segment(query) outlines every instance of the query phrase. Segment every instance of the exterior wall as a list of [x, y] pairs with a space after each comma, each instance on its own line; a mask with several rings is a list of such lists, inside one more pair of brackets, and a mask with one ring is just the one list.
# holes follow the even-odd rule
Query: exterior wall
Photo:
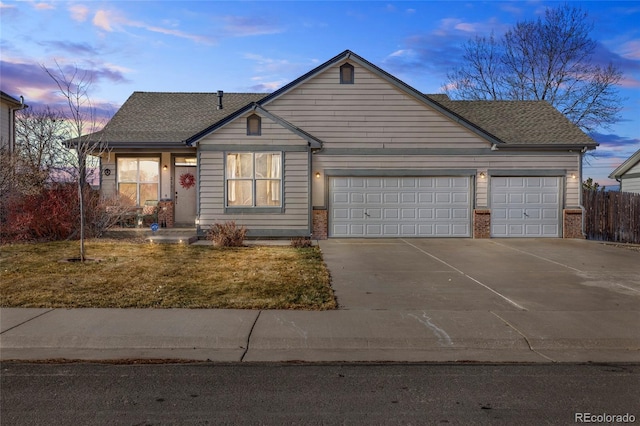
[[10, 105], [4, 102], [3, 101], [0, 105], [0, 147], [4, 148], [6, 147], [8, 148], [10, 143], [13, 139], [11, 133], [12, 125], [10, 120], [11, 116]]
[[491, 211], [488, 209], [475, 209], [473, 213], [473, 238], [491, 238]]
[[489, 148], [488, 142], [392, 85], [382, 78], [355, 64], [355, 84], [339, 84], [339, 69], [341, 63], [333, 66], [289, 92], [282, 95], [265, 105], [266, 109], [310, 133], [323, 141], [325, 149], [343, 148], [386, 148], [407, 149], [428, 147], [433, 148]]
[[640, 193], [640, 162], [626, 172], [621, 178], [620, 186], [620, 190], [624, 192]]
[[[309, 155], [307, 141], [279, 124], [274, 122], [267, 117], [261, 117], [261, 135], [247, 136], [246, 119], [252, 112], [231, 122], [199, 142], [199, 187], [200, 211], [198, 212], [201, 230], [205, 230], [214, 223], [235, 220], [237, 224], [247, 226], [249, 236], [269, 236], [278, 237], [309, 236], [311, 232], [309, 181]], [[225, 153], [240, 151], [279, 151], [283, 153], [283, 206], [280, 212], [255, 213], [248, 207], [245, 212], [238, 213], [238, 208], [234, 208], [232, 212], [225, 212]]]
[[[572, 153], [507, 153], [503, 151], [489, 151], [485, 154], [475, 155], [454, 155], [455, 150], [451, 150], [452, 154], [446, 155], [399, 155], [390, 150], [388, 155], [325, 155], [321, 153], [313, 155], [313, 207], [327, 207], [328, 191], [325, 187], [326, 179], [315, 177], [317, 172], [324, 178], [326, 170], [373, 170], [383, 171], [394, 170], [399, 175], [411, 171], [431, 171], [442, 174], [450, 170], [453, 175], [456, 169], [470, 169], [476, 171], [476, 190], [474, 207], [481, 208], [489, 207], [489, 170], [497, 170], [504, 171], [513, 170], [514, 174], [524, 176], [528, 173], [534, 175], [542, 170], [552, 170], [562, 172], [565, 178], [564, 199], [563, 207], [579, 207], [580, 192], [580, 181], [578, 177], [580, 162], [580, 154]], [[485, 172], [485, 178], [480, 177], [480, 172]]]
[[323, 240], [328, 238], [328, 210], [324, 209], [318, 210], [313, 210], [313, 229], [312, 236], [314, 239]]
[[[117, 157], [123, 156], [128, 157], [155, 157], [160, 159], [160, 200], [174, 200], [174, 182], [172, 182], [173, 170], [173, 155], [188, 156], [195, 156], [195, 150], [191, 149], [180, 152], [160, 152], [146, 149], [134, 151], [114, 150], [102, 156], [101, 164], [101, 177], [100, 192], [102, 197], [107, 198], [115, 197], [118, 191], [117, 184]], [[162, 169], [165, 164], [167, 166], [167, 170]], [[109, 168], [109, 174], [104, 173]]]
[[582, 209], [565, 209], [563, 212], [563, 238], [583, 239], [584, 237], [582, 230]]

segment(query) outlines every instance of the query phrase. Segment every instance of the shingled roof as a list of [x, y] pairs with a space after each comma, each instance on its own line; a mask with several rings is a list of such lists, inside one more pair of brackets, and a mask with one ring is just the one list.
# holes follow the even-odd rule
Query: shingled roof
[[[183, 145], [186, 140], [255, 102], [271, 95], [262, 93], [223, 93], [223, 109], [217, 109], [218, 98], [216, 93], [134, 92], [100, 133], [100, 139], [113, 147], [122, 146], [132, 147], [152, 144]], [[544, 101], [455, 101], [442, 94], [423, 95], [443, 107], [507, 146], [556, 146], [579, 145], [594, 148], [597, 144], [551, 105]]]
[[264, 98], [267, 94], [255, 93], [223, 93], [223, 109], [217, 109], [218, 98], [216, 93], [134, 92], [122, 106], [100, 133], [101, 140], [112, 145], [121, 144], [134, 145], [138, 143], [181, 144], [188, 138], [245, 106]]
[[545, 101], [457, 101], [451, 100], [445, 95], [426, 95], [446, 108], [489, 133], [508, 145], [583, 145], [592, 148], [597, 145], [595, 141], [583, 132], [554, 107]]

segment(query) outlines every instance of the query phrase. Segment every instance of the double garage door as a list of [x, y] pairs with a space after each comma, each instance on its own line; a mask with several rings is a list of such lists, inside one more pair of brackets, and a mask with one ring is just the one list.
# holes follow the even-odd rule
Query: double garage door
[[[330, 182], [330, 202], [329, 237], [471, 237], [472, 190], [470, 177], [331, 177]], [[491, 237], [560, 237], [561, 178], [556, 177], [503, 177], [493, 176], [490, 183]]]
[[471, 194], [470, 177], [332, 177], [330, 181], [330, 237], [470, 237]]

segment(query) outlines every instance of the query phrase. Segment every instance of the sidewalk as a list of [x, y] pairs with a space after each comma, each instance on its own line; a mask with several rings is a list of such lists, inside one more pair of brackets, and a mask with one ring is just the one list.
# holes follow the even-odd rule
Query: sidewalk
[[194, 360], [222, 362], [307, 361], [483, 362], [640, 362], [640, 330], [628, 324], [637, 324], [637, 312], [532, 312], [511, 310], [497, 311], [338, 310], [334, 311], [285, 311], [148, 309], [35, 309], [1, 308], [0, 313], [0, 360], [33, 360], [52, 359], [95, 360], [140, 359]]

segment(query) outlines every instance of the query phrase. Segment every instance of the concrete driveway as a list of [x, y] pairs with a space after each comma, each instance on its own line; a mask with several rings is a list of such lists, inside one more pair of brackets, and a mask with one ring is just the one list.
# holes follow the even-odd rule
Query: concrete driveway
[[640, 251], [591, 241], [551, 239], [502, 239], [496, 240], [444, 239], [331, 239], [319, 242], [327, 264], [331, 272], [334, 289], [341, 309], [388, 310], [414, 310], [418, 309], [459, 311], [482, 310], [520, 311], [568, 311], [581, 312], [606, 311], [640, 311]]

